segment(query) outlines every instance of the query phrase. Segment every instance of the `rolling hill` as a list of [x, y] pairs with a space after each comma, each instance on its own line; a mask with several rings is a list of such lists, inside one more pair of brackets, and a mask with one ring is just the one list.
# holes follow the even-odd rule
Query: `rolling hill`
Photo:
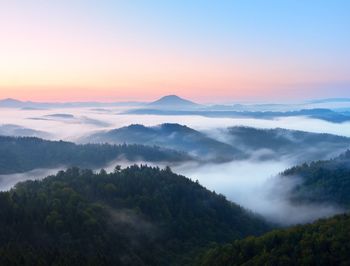
[[350, 208], [350, 150], [331, 160], [321, 161], [316, 161], [308, 164], [306, 163], [289, 169], [282, 173], [281, 178], [286, 178], [297, 181], [298, 185], [291, 191], [290, 199], [295, 202], [307, 202], [325, 204], [333, 204], [348, 209]]
[[100, 143], [105, 143], [122, 144], [120, 143], [155, 145], [189, 153], [194, 156], [200, 157], [203, 160], [213, 160], [218, 162], [225, 161], [229, 161], [242, 156], [242, 152], [232, 146], [215, 140], [196, 130], [177, 124], [168, 124], [170, 123], [152, 127], [148, 127], [141, 125], [132, 125], [109, 131], [99, 132], [82, 140], [83, 142]]
[[191, 263], [198, 251], [213, 242], [223, 243], [233, 239], [240, 239], [247, 236], [261, 234], [272, 228], [265, 221], [235, 204], [228, 201], [222, 196], [209, 191], [197, 183], [171, 172], [169, 168], [162, 170], [145, 166], [134, 166], [124, 169], [117, 168], [114, 173], [108, 174], [103, 171], [96, 175], [90, 170], [82, 170], [74, 168], [59, 172], [56, 176], [50, 176], [41, 181], [29, 181], [19, 184], [10, 192], [0, 192], [0, 203], [2, 215], [0, 217], [0, 265], [172, 265], [186, 265]]
[[81, 142], [86, 143], [103, 143], [122, 144], [120, 143], [155, 145], [189, 153], [201, 160], [208, 160], [218, 162], [225, 162], [233, 160], [252, 158], [262, 160], [280, 159], [282, 156], [286, 157], [296, 163], [318, 159], [328, 159], [338, 155], [350, 146], [350, 139], [345, 137], [328, 134], [321, 134], [283, 129], [260, 129], [248, 127], [233, 127], [226, 129], [219, 130], [209, 134], [195, 130], [183, 125], [167, 123], [152, 127], [148, 127], [136, 124], [108, 131], [101, 131], [82, 139]]
[[261, 151], [261, 159], [277, 159], [283, 156], [288, 157], [298, 163], [314, 160], [328, 159], [337, 156], [350, 146], [350, 138], [329, 134], [312, 133], [308, 132], [284, 129], [280, 128], [270, 129], [260, 129], [249, 127], [232, 127], [221, 132], [225, 137], [226, 143], [230, 144], [248, 153]]
[[73, 143], [61, 141], [49, 141], [32, 137], [6, 137], [0, 136], [0, 174], [9, 174], [29, 171], [38, 168], [51, 168], [75, 166], [92, 168], [99, 167], [103, 167], [110, 162], [119, 158], [122, 160], [137, 161], [141, 160], [151, 162], [177, 162], [191, 160], [192, 158], [186, 154], [172, 150], [156, 147], [152, 147], [141, 145], [110, 145], [106, 144], [102, 145], [77, 145]]
[[350, 215], [340, 215], [329, 219], [321, 220], [312, 224], [299, 226], [287, 229], [273, 231], [260, 237], [250, 237], [243, 240], [234, 241], [232, 244], [219, 245], [205, 252], [198, 260], [196, 265], [201, 266], [212, 266], [265, 265], [317, 265], [321, 266], [336, 265], [350, 265], [350, 243], [348, 240], [350, 237]]

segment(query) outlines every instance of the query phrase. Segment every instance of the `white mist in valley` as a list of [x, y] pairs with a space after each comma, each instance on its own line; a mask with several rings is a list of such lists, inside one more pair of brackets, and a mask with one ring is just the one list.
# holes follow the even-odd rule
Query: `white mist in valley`
[[60, 167], [62, 168], [46, 169], [37, 169], [30, 171], [22, 173], [18, 173], [5, 175], [0, 175], [0, 191], [7, 191], [14, 187], [17, 183], [26, 181], [31, 180], [40, 180], [50, 175], [54, 175], [55, 174], [59, 171], [65, 169], [64, 167]]
[[[304, 117], [285, 117], [274, 119], [234, 118], [214, 118], [191, 115], [182, 116], [144, 115], [140, 115], [120, 114], [128, 108], [126, 107], [117, 107], [100, 110], [91, 108], [69, 108], [61, 109], [27, 110], [0, 108], [1, 119], [0, 124], [3, 125], [8, 124], [20, 126], [30, 129], [49, 133], [52, 139], [60, 139], [70, 141], [76, 141], [83, 137], [101, 130], [109, 130], [118, 128], [132, 124], [142, 124], [146, 126], [153, 126], [165, 123], [178, 123], [182, 125], [186, 125], [197, 130], [210, 130], [235, 126], [247, 126], [259, 128], [286, 128], [286, 129], [307, 131], [317, 133], [328, 133], [350, 137], [350, 123], [335, 123]], [[56, 115], [72, 115], [71, 118]]]
[[287, 225], [310, 222], [323, 217], [327, 217], [343, 211], [335, 206], [311, 204], [294, 204], [289, 201], [288, 194], [298, 182], [281, 178], [277, 175], [292, 165], [287, 161], [263, 161], [248, 160], [244, 161], [234, 161], [229, 163], [219, 164], [208, 164], [204, 165], [194, 164], [186, 164], [172, 168], [176, 173], [180, 173], [194, 180], [198, 180], [205, 187], [218, 193], [222, 194], [232, 201], [263, 216], [269, 220], [283, 225]]
[[[350, 137], [350, 123], [333, 123], [305, 117], [289, 117], [267, 120], [260, 119], [214, 118], [194, 116], [122, 115], [123, 108], [111, 108], [100, 110], [89, 108], [67, 108], [64, 109], [30, 110], [8, 109], [0, 109], [1, 124], [10, 124], [49, 133], [50, 139], [59, 139], [71, 141], [77, 141], [82, 137], [101, 130], [109, 130], [133, 124], [142, 124], [146, 126], [153, 126], [165, 123], [177, 123], [188, 126], [197, 130], [204, 130], [213, 138], [224, 141], [224, 137], [217, 129], [235, 126], [247, 126], [261, 128], [282, 128], [320, 133], [328, 133], [346, 136]], [[286, 182], [282, 184], [277, 175], [294, 164], [287, 158], [281, 158], [275, 161], [246, 160], [220, 164], [208, 163], [204, 164], [190, 163], [179, 165], [171, 165], [174, 172], [182, 174], [194, 180], [198, 180], [203, 185], [209, 189], [225, 195], [228, 199], [256, 212], [273, 221], [285, 224], [289, 224], [309, 222], [318, 218], [328, 216], [341, 211], [333, 206], [307, 205], [294, 205], [288, 201], [287, 194], [295, 184]], [[0, 176], [0, 190], [8, 190], [20, 181], [45, 178], [47, 175], [56, 173], [58, 169], [36, 170], [26, 173]], [[122, 160], [118, 160], [105, 167], [111, 172], [116, 164], [129, 165], [130, 163]], [[156, 164], [162, 167], [166, 164]]]

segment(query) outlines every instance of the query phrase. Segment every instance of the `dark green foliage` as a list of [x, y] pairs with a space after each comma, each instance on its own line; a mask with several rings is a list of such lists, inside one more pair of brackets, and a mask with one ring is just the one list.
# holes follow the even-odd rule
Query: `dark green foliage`
[[234, 241], [232, 244], [218, 245], [204, 253], [198, 260], [197, 265], [206, 266], [260, 265], [313, 265], [317, 266], [340, 265], [350, 265], [350, 215], [341, 215], [330, 219], [322, 220], [310, 225], [299, 226], [288, 229], [273, 231], [261, 237], [250, 237], [243, 240]]
[[140, 145], [115, 145], [101, 144], [77, 145], [73, 143], [61, 141], [49, 141], [37, 138], [29, 137], [6, 137], [0, 136], [0, 174], [8, 174], [28, 171], [37, 168], [51, 168], [65, 166], [75, 166], [87, 168], [100, 167], [119, 157], [132, 161], [139, 160], [144, 160], [152, 162], [166, 161], [167, 162], [177, 162], [191, 159], [188, 155], [179, 152], [157, 147], [152, 147]]
[[232, 239], [237, 239], [265, 232], [270, 228], [261, 218], [257, 217], [238, 206], [226, 200], [223, 196], [210, 192], [197, 183], [173, 173], [168, 166], [165, 170], [143, 166], [134, 166], [124, 169], [117, 168], [111, 175], [103, 171], [96, 175], [90, 170], [81, 170], [74, 168], [59, 172], [56, 176], [51, 176], [41, 181], [29, 181], [17, 184], [13, 190], [0, 193], [0, 265], [171, 265], [182, 265], [190, 263], [199, 249], [206, 247], [212, 242], [224, 243]]
[[337, 155], [344, 151], [347, 147], [350, 147], [350, 138], [329, 134], [323, 134], [277, 128], [273, 129], [260, 129], [249, 127], [229, 127], [226, 141], [243, 149], [256, 151], [257, 150], [267, 150], [272, 152], [263, 155], [261, 159], [280, 159], [280, 156], [286, 156], [291, 157], [299, 163], [306, 161], [324, 159], [329, 159], [331, 154], [335, 154]]
[[166, 123], [158, 126], [148, 127], [136, 124], [105, 132], [99, 132], [84, 139], [83, 142], [102, 143], [106, 142], [114, 144], [126, 143], [133, 144], [140, 144], [155, 145], [186, 152], [197, 155], [202, 160], [213, 160], [219, 162], [241, 158], [245, 154], [234, 147], [235, 146], [218, 141], [207, 136], [203, 133], [183, 125], [170, 123]]
[[326, 161], [319, 161], [294, 167], [285, 171], [282, 175], [282, 178], [289, 178], [299, 180], [300, 184], [295, 187], [291, 194], [291, 199], [296, 202], [312, 202], [321, 203], [336, 204], [345, 208], [350, 208], [350, 151], [349, 151], [334, 159]]

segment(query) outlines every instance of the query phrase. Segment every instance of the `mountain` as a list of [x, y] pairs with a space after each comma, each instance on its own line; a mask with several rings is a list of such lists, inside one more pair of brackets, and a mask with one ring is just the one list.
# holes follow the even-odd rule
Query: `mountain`
[[23, 103], [23, 102], [20, 101], [15, 99], [9, 98], [1, 100], [0, 101], [0, 107], [13, 108], [18, 108], [22, 107]]
[[350, 102], [350, 98], [329, 98], [325, 99], [321, 99], [315, 100], [310, 101], [310, 103], [345, 103]]
[[194, 156], [199, 156], [202, 160], [228, 161], [243, 156], [242, 152], [232, 146], [213, 139], [200, 132], [183, 125], [166, 123], [153, 127], [148, 127], [141, 125], [133, 125], [109, 131], [102, 131], [81, 140], [84, 142], [122, 144], [120, 143], [155, 145], [189, 153]]
[[113, 102], [109, 103], [99, 102], [42, 102], [22, 101], [9, 98], [7, 99], [0, 100], [0, 108], [19, 108], [25, 110], [39, 110], [51, 108], [71, 108], [94, 107], [107, 107], [128, 106], [141, 106], [145, 104], [141, 102]]
[[224, 136], [225, 142], [236, 147], [245, 152], [258, 155], [259, 154], [260, 159], [278, 159], [283, 156], [293, 160], [293, 162], [299, 163], [307, 161], [325, 159], [329, 159], [342, 153], [345, 149], [350, 148], [350, 138], [329, 134], [323, 134], [277, 128], [273, 129], [261, 129], [249, 127], [232, 127], [219, 132]]
[[293, 180], [298, 184], [291, 192], [290, 199], [297, 203], [301, 202], [325, 204], [331, 204], [342, 207], [346, 209], [350, 209], [350, 151], [348, 151], [338, 157], [330, 160], [318, 161], [307, 164], [307, 163], [289, 169], [282, 173], [281, 178]]
[[161, 108], [170, 109], [174, 108], [175, 110], [180, 109], [198, 108], [200, 105], [191, 101], [187, 100], [175, 95], [168, 95], [148, 104], [148, 107], [155, 108]]
[[323, 120], [328, 122], [337, 123], [341, 123], [345, 122], [350, 121], [350, 116], [345, 113], [338, 112], [328, 109], [323, 109], [319, 108], [313, 109], [304, 109], [296, 111], [249, 111], [223, 110], [210, 110], [210, 108], [205, 109], [191, 110], [171, 109], [143, 108], [139, 108], [135, 109], [132, 109], [124, 112], [124, 114], [135, 114], [162, 115], [166, 116], [168, 115], [191, 116], [200, 116], [209, 117], [216, 118], [214, 117], [243, 118], [268, 119], [273, 119], [281, 117], [307, 117], [315, 119]]
[[350, 265], [350, 241], [350, 215], [340, 215], [329, 219], [321, 220], [312, 224], [300, 226], [282, 230], [276, 230], [259, 237], [251, 237], [228, 244], [224, 245], [218, 245], [204, 253], [197, 261], [196, 265], [201, 266], [212, 266], [265, 265], [317, 265], [321, 266], [336, 265]]
[[268, 223], [237, 205], [226, 200], [223, 196], [209, 191], [197, 183], [174, 173], [168, 168], [162, 170], [145, 166], [134, 166], [124, 169], [117, 168], [114, 173], [108, 174], [103, 171], [96, 175], [90, 170], [83, 170], [72, 168], [39, 181], [29, 181], [19, 184], [10, 192], [0, 192], [1, 213], [0, 218], [0, 265], [162, 265], [187, 265], [192, 263], [198, 251], [206, 247], [212, 242], [223, 243], [233, 239], [239, 239], [253, 235], [260, 235], [271, 228]]
[[46, 132], [35, 130], [28, 128], [16, 125], [10, 124], [2, 124], [4, 125], [0, 125], [0, 135], [5, 136], [15, 136], [28, 137], [32, 137], [49, 138], [50, 136], [50, 134]]
[[106, 144], [102, 145], [77, 145], [73, 143], [60, 141], [49, 141], [37, 138], [29, 137], [20, 138], [0, 136], [0, 174], [8, 174], [24, 172], [39, 168], [51, 168], [76, 166], [94, 168], [102, 167], [114, 160], [121, 158], [124, 160], [135, 161], [143, 160], [150, 162], [178, 162], [191, 160], [192, 158], [186, 154], [175, 151], [157, 147], [150, 147], [142, 145], [110, 145]]

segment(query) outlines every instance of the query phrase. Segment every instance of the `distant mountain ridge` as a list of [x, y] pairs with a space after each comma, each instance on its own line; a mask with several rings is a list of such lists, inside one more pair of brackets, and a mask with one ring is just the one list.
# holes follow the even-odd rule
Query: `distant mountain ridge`
[[163, 97], [155, 101], [148, 104], [147, 107], [162, 108], [195, 108], [200, 106], [200, 105], [191, 101], [180, 97], [176, 95], [166, 95], [168, 96], [163, 96]]
[[215, 118], [244, 118], [267, 119], [273, 119], [281, 117], [307, 117], [322, 120], [329, 122], [336, 123], [341, 123], [345, 122], [350, 121], [350, 115], [343, 113], [334, 111], [330, 109], [319, 108], [309, 109], [303, 109], [296, 111], [248, 111], [222, 110], [211, 110], [210, 108], [195, 110], [179, 110], [166, 108], [162, 109], [152, 108], [140, 108], [126, 111], [124, 114], [131, 114], [154, 115], [161, 115], [166, 116], [170, 115], [187, 116], [201, 116]]
[[68, 108], [91, 107], [101, 107], [134, 106], [140, 106], [146, 104], [142, 102], [133, 102], [135, 101], [129, 102], [87, 102], [44, 102], [22, 101], [16, 99], [8, 98], [0, 100], [0, 108], [18, 108], [26, 110], [46, 109], [49, 108]]
[[3, 99], [0, 100], [0, 108], [21, 108], [26, 110], [30, 110], [50, 108], [62, 108], [85, 107], [101, 107], [106, 106], [110, 107], [117, 106], [139, 106], [154, 107], [158, 107], [167, 108], [165, 107], [190, 108], [199, 107], [200, 105], [189, 100], [180, 97], [176, 95], [167, 95], [153, 102], [148, 103], [144, 102], [133, 101], [123, 102], [43, 102], [23, 101], [11, 98]]
[[26, 137], [33, 137], [48, 138], [52, 136], [47, 132], [36, 130], [24, 127], [18, 125], [10, 124], [0, 124], [0, 136], [7, 136]]

